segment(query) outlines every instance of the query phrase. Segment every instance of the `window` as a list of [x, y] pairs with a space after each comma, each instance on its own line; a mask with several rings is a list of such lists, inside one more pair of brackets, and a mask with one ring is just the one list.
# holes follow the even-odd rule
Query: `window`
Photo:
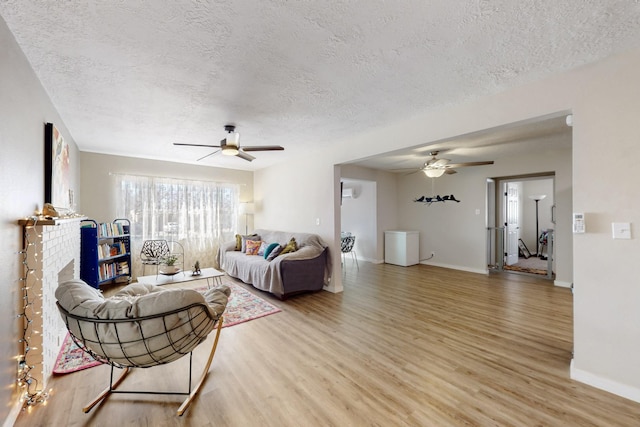
[[181, 242], [185, 248], [185, 268], [199, 260], [202, 266], [215, 266], [214, 259], [217, 248], [221, 242], [232, 240], [237, 229], [239, 190], [239, 186], [234, 184], [155, 177], [124, 175], [117, 175], [117, 216], [131, 220], [132, 254], [137, 254], [144, 240], [155, 239], [162, 239]]

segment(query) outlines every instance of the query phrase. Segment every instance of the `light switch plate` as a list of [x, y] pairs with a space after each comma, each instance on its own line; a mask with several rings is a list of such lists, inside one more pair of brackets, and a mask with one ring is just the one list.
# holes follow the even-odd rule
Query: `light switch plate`
[[613, 239], [631, 239], [631, 234], [630, 223], [612, 223], [612, 235]]

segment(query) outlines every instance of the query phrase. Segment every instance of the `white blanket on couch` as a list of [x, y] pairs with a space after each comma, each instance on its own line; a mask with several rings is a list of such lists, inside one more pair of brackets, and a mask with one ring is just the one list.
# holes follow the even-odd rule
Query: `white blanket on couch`
[[318, 235], [307, 233], [295, 233], [260, 229], [253, 232], [259, 236], [261, 240], [267, 243], [278, 243], [284, 247], [293, 236], [298, 247], [297, 251], [277, 256], [274, 260], [268, 261], [262, 256], [244, 254], [243, 252], [234, 250], [235, 242], [229, 242], [222, 245], [219, 252], [219, 259], [220, 265], [230, 276], [238, 278], [244, 282], [250, 284], [259, 289], [278, 295], [284, 294], [280, 265], [285, 260], [301, 260], [315, 258], [323, 252], [326, 246]]

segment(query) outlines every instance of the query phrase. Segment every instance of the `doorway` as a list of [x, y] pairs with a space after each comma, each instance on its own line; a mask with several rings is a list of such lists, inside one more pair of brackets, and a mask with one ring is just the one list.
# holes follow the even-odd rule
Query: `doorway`
[[489, 225], [489, 246], [487, 256], [489, 271], [506, 271], [521, 274], [531, 274], [551, 279], [555, 277], [555, 259], [553, 249], [555, 222], [555, 173], [496, 178], [488, 180], [488, 194], [493, 194], [493, 221]]
[[[348, 234], [355, 237], [354, 249], [353, 250], [358, 260], [367, 261], [374, 261], [376, 257], [376, 249], [378, 244], [377, 233], [377, 186], [376, 182], [356, 179], [341, 178], [341, 205], [340, 214], [341, 234]], [[347, 265], [351, 266], [352, 262]]]

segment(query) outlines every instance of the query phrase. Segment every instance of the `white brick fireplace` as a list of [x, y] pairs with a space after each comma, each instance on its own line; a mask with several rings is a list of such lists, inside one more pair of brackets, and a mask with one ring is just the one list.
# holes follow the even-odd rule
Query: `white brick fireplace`
[[[80, 260], [80, 222], [82, 218], [37, 221], [27, 220], [19, 221], [24, 228], [27, 247], [26, 267], [31, 272], [25, 276], [32, 304], [26, 311], [27, 317], [32, 320], [29, 344], [32, 348], [27, 354], [27, 364], [37, 366], [30, 374], [45, 389], [48, 379], [51, 374], [59, 351], [66, 334], [66, 328], [56, 306], [55, 291], [59, 283], [75, 278], [79, 278]], [[33, 333], [38, 330], [42, 333]]]

